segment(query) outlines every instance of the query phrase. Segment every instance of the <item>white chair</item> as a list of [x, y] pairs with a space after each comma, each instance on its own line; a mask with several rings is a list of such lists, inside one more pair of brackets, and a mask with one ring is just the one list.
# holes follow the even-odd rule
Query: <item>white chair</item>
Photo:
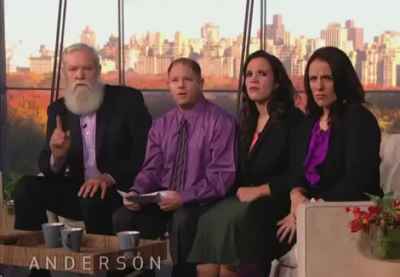
[[[321, 203], [306, 203], [299, 207], [297, 218], [297, 243], [290, 252], [289, 252], [278, 261], [274, 261], [270, 277], [328, 277], [332, 276], [351, 277], [356, 276], [371, 277], [376, 276], [395, 277], [399, 276], [400, 268], [400, 263], [375, 262], [360, 255], [360, 251], [357, 247], [360, 234], [352, 234], [347, 226], [350, 219], [343, 210], [348, 206], [367, 206], [373, 204], [369, 202], [333, 202]], [[381, 186], [384, 192], [395, 191], [400, 197], [400, 134], [383, 134], [381, 145], [381, 163], [380, 167], [381, 181]], [[346, 261], [356, 262], [355, 266]]]

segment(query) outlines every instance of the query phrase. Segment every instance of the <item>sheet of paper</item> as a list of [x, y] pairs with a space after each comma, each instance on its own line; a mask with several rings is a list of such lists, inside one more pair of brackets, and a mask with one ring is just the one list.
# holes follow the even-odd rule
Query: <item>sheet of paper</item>
[[161, 197], [160, 198], [160, 194], [156, 194], [154, 195], [146, 195], [128, 196], [127, 199], [132, 202], [140, 204], [155, 203], [159, 202]]
[[126, 198], [128, 194], [125, 192], [118, 190], [116, 191], [124, 198]]
[[161, 191], [150, 193], [139, 195], [134, 196], [128, 195], [128, 193], [118, 190], [117, 191], [122, 197], [127, 199], [133, 202], [141, 204], [148, 203], [156, 203], [163, 197], [167, 196], [171, 191]]

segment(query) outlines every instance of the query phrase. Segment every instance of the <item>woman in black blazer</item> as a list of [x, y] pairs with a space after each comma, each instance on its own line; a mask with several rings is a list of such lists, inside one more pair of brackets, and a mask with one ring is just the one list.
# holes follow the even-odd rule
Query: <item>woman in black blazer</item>
[[[255, 232], [263, 236], [258, 244], [251, 245], [242, 252], [241, 261], [245, 263], [258, 262], [267, 265], [262, 275], [252, 274], [248, 270], [239, 272], [238, 277], [257, 276], [268, 276], [270, 268], [271, 261], [280, 257], [290, 250], [295, 240], [296, 223], [295, 216], [298, 205], [313, 198], [319, 201], [359, 201], [368, 199], [366, 193], [382, 196], [379, 174], [381, 133], [375, 117], [365, 106], [365, 92], [347, 55], [336, 47], [326, 47], [316, 50], [308, 61], [305, 74], [305, 87], [308, 97], [308, 120], [305, 121], [302, 133], [299, 137], [296, 155], [292, 157], [294, 165], [291, 169], [291, 184], [293, 188], [290, 193], [290, 202], [286, 196], [282, 199], [274, 197], [266, 199], [257, 206], [248, 207], [245, 222], [247, 236], [254, 236]], [[265, 216], [265, 211], [277, 208], [273, 216]], [[263, 218], [262, 225], [258, 222]], [[241, 267], [246, 269], [246, 264]]]
[[[238, 142], [238, 154], [239, 162], [236, 186], [231, 196], [219, 202], [199, 219], [197, 235], [188, 261], [198, 263], [198, 276], [235, 276], [235, 266], [239, 265], [238, 255], [241, 245], [247, 243], [247, 237], [243, 236], [241, 232], [243, 228], [243, 218], [249, 202], [272, 195], [289, 195], [290, 189], [288, 179], [290, 157], [293, 153], [300, 126], [305, 118], [305, 114], [294, 106], [295, 89], [283, 65], [278, 58], [263, 51], [257, 51], [249, 56], [244, 67], [245, 82], [242, 94], [242, 107], [239, 118], [240, 128]], [[274, 210], [264, 211], [266, 216]]]

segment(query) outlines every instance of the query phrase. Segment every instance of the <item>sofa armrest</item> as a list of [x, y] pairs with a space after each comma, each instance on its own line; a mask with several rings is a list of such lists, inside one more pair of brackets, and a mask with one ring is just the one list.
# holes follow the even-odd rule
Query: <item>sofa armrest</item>
[[368, 248], [368, 236], [361, 231], [356, 233], [351, 233], [349, 226], [349, 222], [352, 218], [352, 214], [346, 214], [345, 207], [355, 207], [353, 206], [366, 207], [370, 206], [374, 203], [369, 202], [326, 202], [306, 203], [299, 206], [297, 217], [297, 234], [298, 268], [299, 277], [334, 277], [338, 276], [345, 277], [352, 277], [356, 276], [371, 277], [381, 276], [390, 277], [398, 276], [400, 271], [400, 262], [384, 261], [378, 260], [370, 256]]

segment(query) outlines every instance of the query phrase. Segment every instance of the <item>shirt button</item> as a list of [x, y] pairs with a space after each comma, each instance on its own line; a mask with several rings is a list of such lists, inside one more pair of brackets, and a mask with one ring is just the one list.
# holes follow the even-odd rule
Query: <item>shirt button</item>
[[89, 135], [89, 132], [85, 133], [88, 135]]

